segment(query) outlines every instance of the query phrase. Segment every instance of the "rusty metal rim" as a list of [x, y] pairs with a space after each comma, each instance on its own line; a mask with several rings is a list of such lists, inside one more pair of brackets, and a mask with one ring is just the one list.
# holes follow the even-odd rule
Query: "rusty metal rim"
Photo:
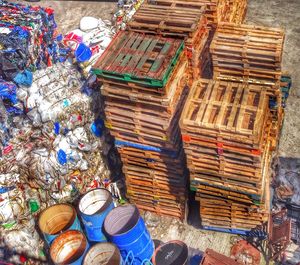
[[46, 233], [41, 227], [41, 218], [45, 213], [46, 211], [50, 209], [61, 205], [62, 206], [66, 206], [71, 208], [73, 213], [73, 215], [70, 221], [67, 226], [66, 226], [61, 230], [57, 233], [62, 232], [64, 232], [68, 230], [73, 224], [77, 216], [77, 214], [76, 210], [71, 204], [65, 203], [61, 203], [53, 205], [49, 207], [48, 207], [41, 212], [39, 216], [38, 224], [39, 228], [40, 229], [42, 233]]
[[53, 242], [50, 248], [50, 256], [52, 260], [55, 264], [64, 265], [68, 265], [69, 263], [69, 261], [59, 262], [61, 263], [56, 263], [53, 258], [52, 248], [53, 249], [57, 245], [62, 244], [61, 242], [63, 241], [62, 238], [69, 234], [73, 234], [76, 233], [81, 235], [83, 240], [84, 246], [85, 247], [81, 249], [80, 255], [77, 259], [72, 261], [72, 263], [78, 260], [85, 252], [88, 245], [88, 242], [86, 236], [81, 231], [75, 230], [69, 230], [65, 232], [56, 237]]

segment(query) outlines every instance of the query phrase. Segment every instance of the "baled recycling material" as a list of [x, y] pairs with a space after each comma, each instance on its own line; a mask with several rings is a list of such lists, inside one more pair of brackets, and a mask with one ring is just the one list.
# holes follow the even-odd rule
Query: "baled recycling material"
[[22, 73], [25, 69], [30, 69], [31, 71], [49, 66], [60, 60], [64, 60], [64, 58], [60, 58], [60, 52], [64, 52], [64, 48], [60, 47], [56, 30], [57, 26], [54, 19], [54, 11], [50, 8], [46, 8], [27, 6], [22, 4], [10, 3], [0, 0], [0, 7], [0, 76], [7, 81], [12, 81], [18, 73]]

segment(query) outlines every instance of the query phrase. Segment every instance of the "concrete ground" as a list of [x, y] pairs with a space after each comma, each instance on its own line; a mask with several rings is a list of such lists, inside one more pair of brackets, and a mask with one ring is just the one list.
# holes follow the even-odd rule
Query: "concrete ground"
[[[291, 172], [293, 173], [293, 187], [300, 190], [300, 113], [298, 110], [300, 103], [299, 99], [300, 95], [300, 21], [300, 0], [249, 0], [248, 11], [246, 23], [274, 27], [280, 27], [284, 29], [286, 33], [285, 47], [283, 61], [283, 70], [288, 72], [292, 75], [293, 83], [293, 88], [287, 104], [286, 113], [278, 154], [279, 160], [279, 171], [282, 177]], [[181, 224], [174, 220], [168, 218], [158, 219], [150, 214], [145, 217], [147, 223], [154, 238], [164, 241], [173, 240], [183, 240], [192, 248], [204, 251], [207, 247], [212, 248], [221, 253], [229, 255], [231, 244], [236, 240], [236, 236], [226, 234], [202, 231], [192, 226]], [[110, 19], [115, 8], [116, 4], [112, 2], [66, 1], [41, 1], [39, 5], [53, 7], [55, 11], [55, 17], [61, 32], [65, 33], [78, 27], [80, 18], [84, 16], [89, 16], [100, 17], [103, 19]]]

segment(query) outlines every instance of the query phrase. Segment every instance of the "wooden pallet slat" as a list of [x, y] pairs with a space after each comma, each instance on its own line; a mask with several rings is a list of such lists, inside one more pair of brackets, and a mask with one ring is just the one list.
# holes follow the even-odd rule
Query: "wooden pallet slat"
[[237, 141], [253, 144], [253, 148], [260, 146], [261, 142], [262, 132], [259, 128], [263, 128], [268, 114], [268, 103], [267, 92], [258, 86], [252, 85], [244, 87], [240, 84], [201, 79], [194, 83], [188, 98], [180, 120], [180, 125], [182, 132], [191, 132], [191, 134], [218, 136], [220, 138], [225, 138], [230, 139], [236, 138]]

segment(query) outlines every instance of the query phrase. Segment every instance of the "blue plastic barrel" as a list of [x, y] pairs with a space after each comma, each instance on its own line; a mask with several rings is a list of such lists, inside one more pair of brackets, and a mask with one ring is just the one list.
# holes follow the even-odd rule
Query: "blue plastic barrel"
[[46, 242], [50, 245], [53, 240], [62, 232], [69, 230], [77, 230], [81, 231], [80, 221], [77, 216], [76, 211], [71, 205], [67, 204], [57, 204], [47, 208], [43, 211], [41, 213], [39, 217], [39, 227], [44, 236]]
[[150, 260], [153, 254], [154, 250], [154, 244], [142, 218], [141, 217], [139, 211], [135, 205], [129, 205], [119, 206], [112, 210], [107, 216], [104, 222], [104, 230], [108, 237], [109, 241], [115, 244], [119, 249], [121, 253], [122, 258], [125, 260], [128, 253], [132, 251], [134, 258], [133, 265], [140, 265], [146, 259]]
[[103, 232], [103, 224], [104, 220], [107, 215], [114, 207], [113, 200], [111, 194], [108, 190], [102, 188], [98, 188], [88, 192], [80, 199], [79, 204], [79, 212], [84, 225], [87, 237], [89, 241], [98, 242], [106, 242], [107, 240]]
[[84, 257], [87, 252], [89, 248], [88, 242], [85, 236], [82, 232], [75, 230], [71, 230], [64, 232], [57, 237], [53, 242], [50, 248], [50, 256], [54, 264], [65, 265], [81, 265]]
[[96, 244], [92, 247], [89, 250], [86, 254], [83, 261], [83, 265], [98, 265], [102, 264], [109, 265], [123, 265], [122, 260], [119, 249], [113, 244], [109, 243], [99, 243], [97, 244]]

